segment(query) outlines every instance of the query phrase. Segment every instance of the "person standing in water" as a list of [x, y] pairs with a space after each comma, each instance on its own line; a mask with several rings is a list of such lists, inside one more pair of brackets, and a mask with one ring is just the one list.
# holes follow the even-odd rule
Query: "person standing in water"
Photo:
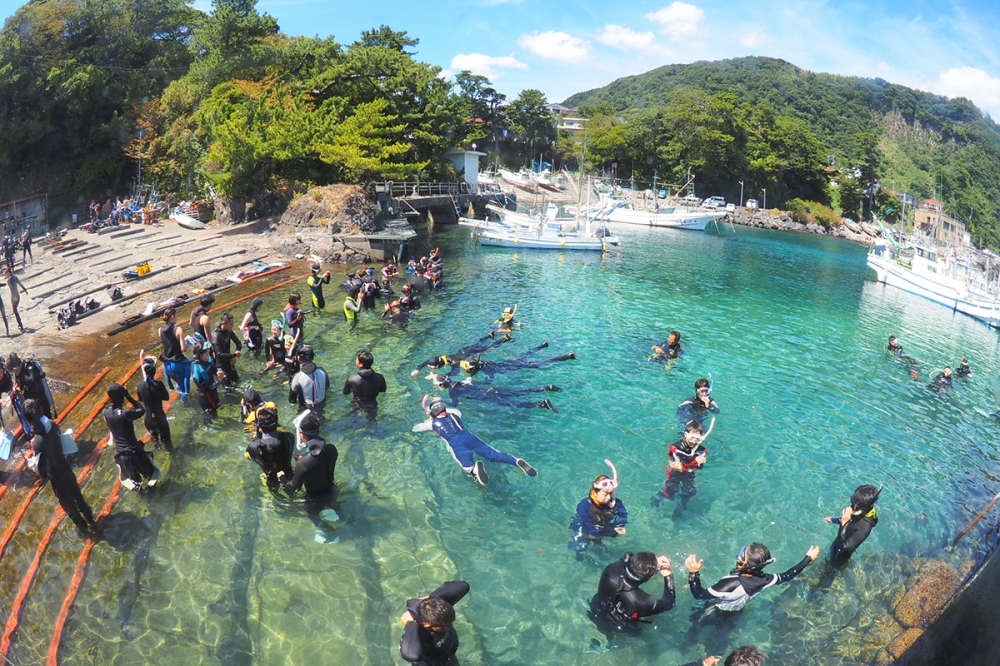
[[18, 310], [20, 299], [18, 289], [27, 294], [27, 289], [22, 285], [9, 265], [5, 270], [5, 274], [10, 293], [10, 304], [21, 333], [25, 330]]
[[42, 404], [30, 398], [24, 404], [23, 415], [31, 425], [32, 460], [37, 460], [38, 475], [48, 480], [60, 505], [77, 527], [82, 536], [87, 536], [92, 528], [96, 527], [95, 519], [91, 508], [82, 495], [77, 479], [66, 459], [62, 449], [61, 434], [58, 425], [46, 416]]
[[177, 388], [184, 400], [190, 392], [190, 383], [192, 371], [192, 362], [183, 355], [186, 348], [186, 340], [181, 326], [177, 325], [176, 318], [176, 308], [168, 307], [163, 314], [164, 325], [158, 330], [163, 350], [161, 357], [164, 364], [164, 373], [167, 379], [167, 386], [171, 389]]
[[664, 357], [670, 360], [676, 359], [683, 354], [683, 349], [680, 344], [681, 334], [675, 330], [669, 333], [667, 340], [658, 345], [654, 344], [651, 348], [654, 352], [655, 356]]
[[[151, 488], [155, 486], [159, 477], [159, 470], [154, 466], [151, 454], [146, 451], [142, 443], [136, 437], [133, 423], [144, 416], [145, 412], [144, 408], [130, 396], [125, 388], [116, 382], [106, 389], [110, 404], [103, 412], [106, 424], [110, 432], [115, 449], [114, 459], [119, 471], [119, 479], [123, 486], [130, 490], [140, 490], [143, 479], [147, 480], [147, 485]], [[126, 410], [124, 405], [127, 400], [132, 406]]]
[[[670, 610], [675, 606], [675, 592], [673, 576], [669, 559], [666, 555], [656, 556], [653, 552], [628, 553], [622, 559], [607, 566], [602, 573], [597, 594], [592, 597], [588, 616], [604, 633], [637, 636], [642, 632], [642, 618], [654, 616]], [[656, 598], [641, 590], [639, 586], [650, 580], [657, 572], [662, 576], [664, 584], [662, 597]]]
[[357, 408], [368, 412], [374, 415], [377, 411], [377, 398], [380, 393], [386, 392], [387, 388], [384, 376], [372, 369], [374, 358], [370, 351], [362, 350], [357, 354], [356, 361], [357, 371], [346, 380], [343, 389], [343, 395], [353, 394], [353, 405]]
[[664, 489], [652, 498], [651, 503], [656, 507], [664, 499], [672, 500], [679, 495], [680, 502], [673, 516], [678, 517], [697, 492], [694, 482], [695, 472], [703, 467], [707, 459], [707, 450], [701, 445], [704, 438], [702, 425], [697, 420], [690, 420], [686, 426], [684, 436], [669, 447], [668, 464]]
[[304, 315], [300, 307], [301, 297], [297, 292], [291, 292], [288, 298], [288, 302], [284, 310], [285, 323], [289, 330], [289, 332], [296, 340], [297, 344], [303, 344], [303, 333], [305, 321]]
[[699, 378], [694, 384], [696, 395], [680, 403], [677, 410], [677, 414], [683, 424], [687, 424], [691, 419], [703, 423], [709, 413], [718, 414], [720, 410], [717, 404], [711, 396], [712, 390], [710, 381], [705, 378]]
[[145, 411], [144, 424], [153, 442], [160, 442], [167, 450], [171, 449], [172, 443], [170, 430], [163, 405], [170, 397], [168, 392], [162, 381], [156, 379], [156, 357], [144, 356], [144, 350], [139, 352], [143, 379], [137, 383], [137, 393]]
[[469, 593], [470, 587], [466, 581], [447, 581], [427, 596], [408, 600], [406, 605], [407, 609], [400, 618], [404, 631], [399, 646], [400, 654], [406, 662], [426, 666], [458, 666], [456, 655], [459, 645], [459, 640], [454, 626], [455, 616], [454, 605]]
[[839, 518], [828, 517], [824, 518], [825, 522], [839, 525], [838, 535], [831, 546], [830, 555], [830, 563], [840, 566], [847, 563], [853, 553], [870, 536], [871, 532], [878, 523], [878, 517], [875, 505], [882, 490], [868, 484], [857, 487], [851, 498], [850, 506], [844, 508]]
[[588, 496], [578, 503], [575, 517], [569, 528], [574, 532], [573, 539], [567, 546], [575, 552], [577, 561], [584, 561], [583, 553], [591, 544], [600, 544], [604, 538], [614, 538], [625, 534], [628, 516], [624, 503], [615, 496], [618, 485], [618, 476], [616, 468], [610, 460], [604, 460], [613, 472], [613, 478], [602, 474], [595, 478]]
[[320, 275], [321, 267], [319, 263], [313, 263], [311, 266], [311, 273], [307, 280], [307, 285], [310, 290], [313, 304], [316, 310], [323, 310], [325, 307], [325, 300], [323, 292], [323, 284], [329, 284], [331, 279], [331, 274], [329, 270]]
[[[230, 312], [226, 312], [222, 316], [212, 335], [212, 346], [216, 361], [225, 378], [224, 383], [226, 388], [230, 389], [239, 383], [239, 375], [236, 368], [236, 364], [242, 352], [242, 343], [233, 331], [234, 317]], [[235, 345], [236, 349], [232, 351], [231, 345]]]
[[258, 313], [263, 304], [263, 300], [259, 297], [255, 297], [252, 301], [251, 305], [241, 322], [240, 329], [243, 333], [244, 338], [244, 342], [254, 358], [258, 358], [263, 346], [263, 327], [258, 318]]

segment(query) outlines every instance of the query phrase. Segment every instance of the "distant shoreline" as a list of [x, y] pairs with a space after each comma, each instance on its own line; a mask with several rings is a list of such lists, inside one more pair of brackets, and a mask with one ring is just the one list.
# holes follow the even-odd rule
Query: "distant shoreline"
[[874, 238], [866, 234], [852, 232], [843, 225], [835, 229], [829, 229], [817, 224], [805, 224], [794, 221], [783, 211], [776, 214], [772, 212], [758, 209], [750, 213], [743, 211], [727, 214], [725, 221], [743, 226], [781, 231], [789, 231], [829, 236], [843, 239], [867, 246], [874, 242]]

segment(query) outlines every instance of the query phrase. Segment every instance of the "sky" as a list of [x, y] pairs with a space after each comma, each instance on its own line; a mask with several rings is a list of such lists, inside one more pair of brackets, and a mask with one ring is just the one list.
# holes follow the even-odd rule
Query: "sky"
[[[420, 40], [415, 50], [417, 59], [441, 67], [445, 77], [465, 69], [487, 76], [499, 91], [512, 98], [525, 88], [539, 88], [550, 101], [559, 102], [574, 93], [603, 86], [620, 77], [641, 73], [664, 65], [756, 55], [776, 57], [811, 71], [876, 78], [951, 97], [965, 96], [1000, 121], [1000, 2], [906, 0], [825, 2], [820, 0], [694, 0], [617, 2], [613, 0], [440, 0], [433, 2], [386, 0], [367, 2], [336, 0], [258, 0], [258, 10], [276, 18], [283, 32], [293, 36], [331, 36], [345, 44], [355, 41], [362, 31], [384, 24]], [[0, 0], [0, 13], [8, 17], [23, 3]], [[193, 0], [194, 7], [210, 12], [211, 0]]]

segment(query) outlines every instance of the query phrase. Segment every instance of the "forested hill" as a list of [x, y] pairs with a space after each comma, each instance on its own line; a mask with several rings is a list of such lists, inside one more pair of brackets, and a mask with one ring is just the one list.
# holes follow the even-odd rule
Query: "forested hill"
[[965, 98], [950, 99], [876, 79], [840, 76], [806, 71], [778, 58], [748, 57], [729, 60], [665, 66], [640, 75], [619, 79], [604, 87], [576, 94], [565, 100], [564, 105], [595, 113], [610, 106], [617, 112], [666, 106], [676, 95], [696, 90], [712, 95], [727, 92], [752, 105], [768, 105], [776, 113], [804, 120], [839, 167], [853, 166], [870, 159], [864, 144], [874, 135], [877, 145], [876, 166], [882, 186], [924, 197], [941, 196], [950, 214], [971, 223], [976, 234], [995, 244], [1000, 238], [1000, 127]]

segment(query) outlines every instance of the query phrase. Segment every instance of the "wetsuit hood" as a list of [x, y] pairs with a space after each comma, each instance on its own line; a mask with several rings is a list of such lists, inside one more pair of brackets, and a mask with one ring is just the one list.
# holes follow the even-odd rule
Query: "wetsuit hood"
[[113, 405], [122, 405], [125, 399], [126, 389], [121, 384], [115, 383], [107, 388], [107, 394], [109, 399]]
[[306, 362], [308, 363], [303, 363], [300, 367], [301, 371], [307, 374], [312, 374], [316, 371], [317, 367], [315, 363], [311, 362]]

